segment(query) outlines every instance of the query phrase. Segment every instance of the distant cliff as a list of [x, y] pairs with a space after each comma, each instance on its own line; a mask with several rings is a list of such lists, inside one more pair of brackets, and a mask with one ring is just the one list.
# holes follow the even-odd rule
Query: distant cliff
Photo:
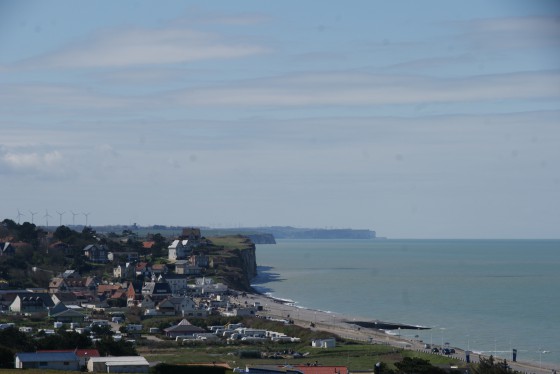
[[245, 235], [255, 244], [276, 244], [276, 241], [274, 235], [269, 233], [260, 233], [256, 234], [251, 234]]
[[320, 229], [298, 228], [287, 226], [277, 226], [273, 227], [268, 227], [258, 228], [262, 232], [272, 234], [277, 239], [376, 239], [376, 232], [371, 230], [361, 229]]
[[207, 228], [203, 229], [205, 235], [230, 235], [237, 234], [249, 237], [253, 240], [255, 244], [274, 244], [276, 239], [376, 239], [376, 231], [365, 229], [324, 229], [302, 228], [296, 228], [288, 226], [273, 226], [271, 227], [257, 227], [237, 228], [211, 229]]

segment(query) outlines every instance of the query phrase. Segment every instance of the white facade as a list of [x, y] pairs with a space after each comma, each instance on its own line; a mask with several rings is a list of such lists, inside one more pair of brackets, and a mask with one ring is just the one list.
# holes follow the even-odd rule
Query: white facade
[[88, 372], [122, 373], [147, 373], [149, 369], [149, 363], [143, 356], [120, 356], [118, 357], [91, 357], [87, 365]]
[[320, 339], [312, 340], [312, 344], [311, 342], [312, 347], [319, 348], [335, 348], [336, 346], [336, 342], [335, 338], [330, 338], [328, 339]]
[[191, 244], [192, 241], [186, 240], [174, 240], [168, 248], [169, 252], [168, 259], [172, 261], [178, 260], [185, 259], [192, 249]]

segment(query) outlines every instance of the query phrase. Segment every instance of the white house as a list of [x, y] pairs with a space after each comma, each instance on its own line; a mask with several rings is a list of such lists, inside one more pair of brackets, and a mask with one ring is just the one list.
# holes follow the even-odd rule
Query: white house
[[149, 362], [142, 356], [120, 356], [116, 357], [94, 357], [90, 358], [87, 364], [88, 372], [123, 373], [147, 373], [149, 370]]
[[318, 339], [312, 340], [311, 345], [312, 347], [319, 348], [335, 348], [336, 346], [336, 339], [334, 338], [329, 338], [325, 339]]
[[179, 295], [186, 294], [188, 287], [187, 288], [188, 277], [187, 275], [177, 274], [168, 274], [164, 275], [160, 275], [158, 279], [159, 282], [167, 282], [171, 289], [172, 295]]
[[168, 248], [169, 253], [168, 254], [168, 259], [172, 261], [183, 259], [185, 259], [192, 249], [190, 241], [185, 239], [186, 240], [174, 240]]

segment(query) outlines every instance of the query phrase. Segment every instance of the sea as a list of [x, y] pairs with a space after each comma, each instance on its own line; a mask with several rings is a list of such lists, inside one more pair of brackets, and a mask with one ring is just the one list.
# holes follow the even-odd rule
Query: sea
[[257, 245], [258, 276], [253, 280], [253, 286], [258, 292], [294, 303], [298, 307], [326, 311], [347, 316], [351, 320], [395, 322], [430, 328], [426, 330], [403, 330], [386, 332], [437, 345], [448, 343], [452, 346], [511, 360], [513, 348], [517, 350], [517, 360], [560, 368], [560, 240], [358, 240], [277, 240], [275, 245]]

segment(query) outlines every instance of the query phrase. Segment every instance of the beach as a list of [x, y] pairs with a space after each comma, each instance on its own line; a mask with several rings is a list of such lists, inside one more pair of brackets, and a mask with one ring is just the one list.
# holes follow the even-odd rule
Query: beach
[[[424, 348], [424, 342], [415, 338], [405, 337], [398, 333], [402, 330], [414, 331], [414, 326], [399, 323], [392, 321], [379, 321], [375, 320], [367, 321], [359, 320], [352, 316], [300, 307], [288, 301], [273, 298], [266, 295], [255, 293], [248, 293], [237, 297], [235, 301], [242, 305], [262, 305], [262, 310], [258, 312], [259, 316], [275, 319], [290, 321], [299, 326], [329, 332], [341, 338], [373, 344], [384, 344], [399, 348], [427, 352], [431, 350]], [[523, 362], [513, 362], [508, 358], [508, 363], [513, 369], [524, 373], [549, 374], [558, 369], [550, 365], [539, 365]], [[450, 356], [464, 361], [467, 353], [459, 347], [452, 347], [457, 352]], [[471, 362], [478, 362], [481, 355], [471, 352], [470, 357]], [[380, 328], [363, 327], [365, 326], [377, 326]], [[388, 326], [392, 330], [384, 330]]]

